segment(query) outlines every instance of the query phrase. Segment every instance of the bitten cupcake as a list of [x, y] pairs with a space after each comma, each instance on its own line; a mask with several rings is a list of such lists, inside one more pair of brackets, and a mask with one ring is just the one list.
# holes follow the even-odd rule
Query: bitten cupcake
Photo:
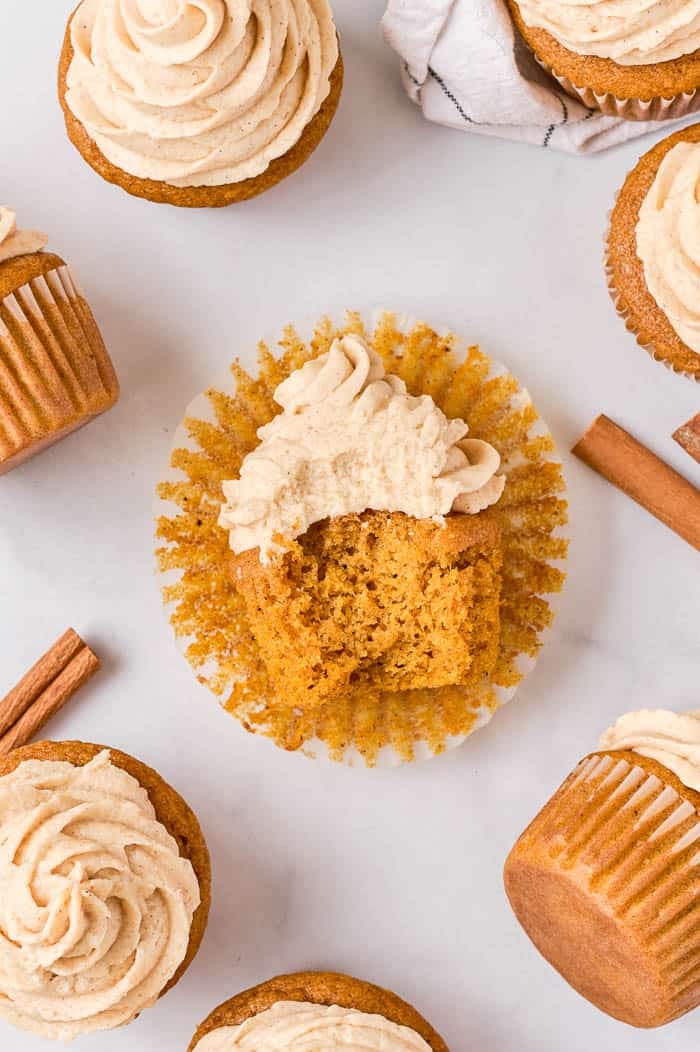
[[606, 251], [606, 268], [610, 292], [619, 314], [640, 345], [655, 358], [675, 370], [700, 380], [700, 124], [683, 129], [659, 143], [643, 156], [627, 178], [619, 194], [612, 213]]
[[48, 237], [34, 230], [18, 229], [14, 211], [0, 206], [0, 474], [5, 473], [112, 407], [120, 396], [117, 378], [94, 317], [73, 273], [59, 256], [43, 251]]
[[189, 1047], [189, 1052], [234, 1052], [239, 1049], [255, 1052], [289, 1052], [312, 1048], [318, 1052], [361, 1052], [372, 1048], [386, 1052], [448, 1052], [445, 1042], [419, 1013], [395, 994], [366, 982], [335, 973], [307, 972], [280, 976], [234, 997], [214, 1010], [198, 1029]]
[[195, 956], [206, 926], [210, 899], [210, 868], [207, 847], [196, 817], [179, 795], [153, 770], [120, 751], [78, 742], [41, 742], [18, 749], [0, 758], [0, 1019], [44, 1037], [63, 1041], [130, 1023], [179, 980]]
[[633, 120], [656, 120], [682, 116], [697, 109], [700, 102], [700, 0], [672, 4], [665, 0], [556, 0], [507, 0], [517, 27], [542, 66], [555, 77], [566, 91], [590, 107], [611, 115]]
[[306, 161], [326, 133], [337, 108], [342, 87], [343, 67], [329, 0], [197, 0], [191, 3], [169, 0], [82, 0], [69, 21], [60, 60], [59, 93], [69, 137], [89, 165], [102, 177], [134, 195], [157, 202], [188, 207], [219, 207], [254, 197], [286, 178]]
[[519, 839], [505, 865], [505, 887], [516, 916], [541, 953], [579, 993], [609, 1015], [637, 1027], [659, 1027], [700, 1005], [700, 711], [681, 715], [661, 710], [634, 712], [624, 716], [602, 736], [599, 750], [582, 761]]

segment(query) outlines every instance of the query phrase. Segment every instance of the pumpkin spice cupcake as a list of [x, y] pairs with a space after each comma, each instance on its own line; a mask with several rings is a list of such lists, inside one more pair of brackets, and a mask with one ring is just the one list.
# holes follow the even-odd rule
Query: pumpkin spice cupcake
[[59, 94], [69, 137], [89, 165], [106, 180], [141, 198], [184, 207], [219, 207], [246, 200], [269, 189], [299, 168], [318, 146], [334, 117], [342, 90], [343, 68], [329, 0], [264, 0], [252, 6], [248, 0], [198, 0], [198, 4], [183, 4], [170, 0], [146, 3], [141, 0], [81, 0], [68, 24], [59, 65]]
[[198, 1029], [189, 1047], [189, 1052], [233, 1052], [236, 1048], [256, 1052], [285, 1052], [310, 1047], [310, 1037], [314, 1049], [355, 1050], [380, 1048], [385, 1052], [448, 1052], [445, 1042], [419, 1013], [395, 994], [369, 983], [340, 974], [319, 972], [306, 972], [277, 977], [234, 997], [214, 1010]]
[[456, 338], [384, 313], [371, 334], [356, 314], [338, 328], [324, 318], [307, 345], [289, 328], [278, 359], [262, 344], [258, 379], [234, 365], [235, 390], [216, 387], [193, 403], [176, 437], [171, 478], [158, 488], [159, 567], [173, 578], [163, 591], [177, 636], [198, 676], [250, 730], [266, 734], [283, 748], [352, 762], [393, 764], [438, 753], [461, 742], [512, 695], [540, 649], [540, 635], [553, 618], [546, 594], [561, 589], [566, 542], [556, 532], [566, 517], [561, 467], [529, 398], [513, 378], [472, 347], [462, 359]]
[[700, 125], [692, 125], [663, 140], [642, 157], [625, 181], [612, 211], [606, 249], [606, 269], [611, 296], [629, 331], [635, 335], [639, 344], [655, 358], [675, 370], [700, 380], [700, 150]]
[[522, 0], [507, 0], [516, 26], [542, 66], [559, 81], [564, 90], [594, 110], [632, 120], [657, 120], [683, 116], [700, 108], [700, 0], [670, 4], [665, 0], [627, 0], [622, 4], [614, 0]]
[[75, 277], [61, 257], [44, 251], [48, 238], [37, 231], [17, 229], [15, 212], [0, 206], [0, 474], [5, 473], [112, 407], [120, 396], [117, 377], [94, 318]]
[[152, 769], [122, 752], [85, 743], [44, 741], [15, 749], [0, 760], [0, 1018], [41, 1036], [64, 1041], [81, 1035], [123, 1026], [152, 1004], [181, 978], [197, 952], [206, 927], [210, 901], [210, 864], [206, 844], [196, 817], [179, 795]]
[[624, 716], [602, 736], [599, 749], [581, 762], [517, 842], [505, 865], [505, 887], [517, 918], [540, 952], [578, 992], [607, 1014], [634, 1026], [650, 1028], [663, 1025], [700, 1005], [700, 712], [679, 715], [667, 711], [640, 711]]

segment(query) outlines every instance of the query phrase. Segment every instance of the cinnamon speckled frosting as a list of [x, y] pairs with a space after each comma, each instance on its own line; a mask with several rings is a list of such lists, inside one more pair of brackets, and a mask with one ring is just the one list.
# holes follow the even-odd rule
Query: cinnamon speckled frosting
[[301, 1002], [279, 1002], [271, 1008], [247, 1020], [242, 1025], [223, 1027], [212, 1030], [197, 1043], [194, 1052], [295, 1052], [430, 1052], [429, 1046], [420, 1035], [408, 1027], [399, 1025], [381, 1016], [368, 1014], [352, 1009]]
[[199, 885], [191, 863], [179, 855], [177, 844], [157, 818], [147, 793], [131, 775], [111, 763], [109, 752], [104, 751], [82, 768], [63, 761], [28, 760], [0, 779], [0, 1018], [45, 1037], [64, 1040], [127, 1023], [156, 1000], [186, 956], [193, 916], [200, 900]]
[[700, 0], [517, 0], [525, 25], [546, 30], [565, 47], [578, 54], [610, 59], [622, 66], [659, 63], [679, 58], [700, 49]]
[[17, 229], [16, 213], [6, 206], [0, 206], [0, 263], [24, 255], [42, 250], [48, 242], [48, 238], [45, 234], [32, 230]]
[[223, 483], [225, 502], [218, 522], [230, 532], [230, 547], [237, 553], [259, 547], [263, 563], [277, 548], [276, 538], [293, 539], [322, 519], [366, 511], [398, 511], [419, 519], [440, 518], [452, 511], [473, 515], [498, 501], [506, 480], [497, 474], [501, 460], [493, 445], [466, 437], [469, 427], [460, 419], [449, 420], [429, 396], [411, 397], [400, 377], [386, 374], [381, 357], [358, 336], [347, 335], [334, 341], [330, 351], [291, 374], [276, 390], [274, 398], [284, 411], [257, 432], [261, 443], [244, 458], [239, 479]]
[[337, 37], [328, 0], [83, 0], [71, 22], [71, 41], [74, 53], [67, 77], [66, 102], [108, 161], [135, 177], [165, 182], [178, 187], [217, 186], [256, 177], [296, 144], [330, 92], [330, 76], [338, 59]]
[[624, 715], [601, 736], [600, 748], [604, 750], [628, 750], [657, 761], [671, 771], [689, 788], [700, 792], [700, 710], [679, 714], [666, 710], [642, 710]]

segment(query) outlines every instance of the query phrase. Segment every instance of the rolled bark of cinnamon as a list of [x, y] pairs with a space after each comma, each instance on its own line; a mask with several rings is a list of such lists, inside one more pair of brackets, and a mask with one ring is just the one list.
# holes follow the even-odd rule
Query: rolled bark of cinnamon
[[664, 523], [695, 548], [700, 551], [700, 491], [687, 480], [605, 415], [599, 415], [572, 449], [573, 453]]
[[700, 412], [692, 418], [674, 432], [672, 437], [684, 450], [700, 464]]

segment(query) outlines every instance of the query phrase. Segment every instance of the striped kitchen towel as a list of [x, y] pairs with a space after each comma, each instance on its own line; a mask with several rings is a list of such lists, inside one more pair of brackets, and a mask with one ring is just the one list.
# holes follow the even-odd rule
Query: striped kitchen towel
[[504, 0], [390, 0], [382, 22], [386, 40], [402, 59], [402, 80], [411, 99], [420, 106], [426, 118], [437, 123], [487, 135], [502, 137], [572, 153], [594, 153], [674, 122], [632, 122], [604, 116], [565, 94], [554, 80], [540, 68], [515, 29]]

